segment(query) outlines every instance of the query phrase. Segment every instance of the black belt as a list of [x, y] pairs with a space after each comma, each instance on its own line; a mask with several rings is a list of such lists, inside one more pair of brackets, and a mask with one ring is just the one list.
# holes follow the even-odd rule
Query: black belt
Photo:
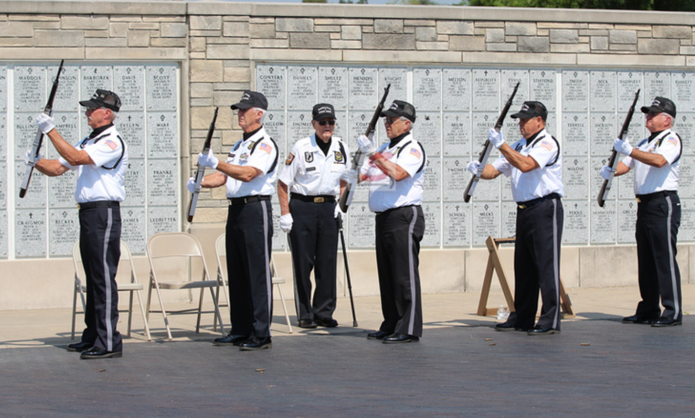
[[90, 209], [98, 207], [119, 207], [120, 205], [118, 201], [95, 201], [93, 202], [78, 203], [77, 205], [78, 209], [82, 210], [86, 209]]
[[636, 195], [636, 200], [639, 202], [644, 203], [656, 198], [660, 198], [668, 196], [677, 195], [677, 191], [660, 191], [662, 192], [657, 192], [648, 194]]
[[291, 193], [290, 196], [293, 200], [296, 199], [300, 201], [314, 203], [332, 203], [336, 201], [335, 196], [330, 195], [307, 196], [296, 193]]
[[235, 198], [228, 198], [229, 206], [238, 205], [243, 205], [249, 203], [261, 201], [270, 201], [272, 196], [262, 195], [256, 195], [252, 196], [248, 196]]
[[421, 205], [405, 205], [399, 207], [388, 209], [384, 211], [380, 212], [375, 212], [376, 215], [381, 215], [389, 213], [396, 210], [401, 209], [414, 207], [418, 207]]
[[523, 202], [517, 202], [518, 208], [521, 209], [526, 209], [534, 206], [542, 202], [553, 199], [557, 198], [561, 198], [561, 196], [557, 193], [552, 193], [542, 197]]

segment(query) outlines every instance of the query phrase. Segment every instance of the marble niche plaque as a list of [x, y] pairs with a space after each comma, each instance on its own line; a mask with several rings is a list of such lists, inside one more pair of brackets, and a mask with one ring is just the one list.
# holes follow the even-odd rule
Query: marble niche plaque
[[[674, 130], [683, 138], [687, 138], [691, 139], [695, 138], [695, 113], [684, 113], [678, 112], [674, 122]], [[687, 141], [683, 141], [683, 153], [691, 154], [695, 154], [695, 141], [691, 140]]]
[[437, 158], [428, 158], [427, 159], [423, 181], [423, 188], [424, 190], [423, 201], [434, 201], [439, 202], [441, 199], [441, 159]]
[[368, 202], [369, 192], [369, 182], [365, 181], [365, 182], [358, 183], [357, 187], [356, 187], [353, 195], [352, 202]]
[[[348, 142], [348, 146], [353, 154], [358, 148], [357, 139], [359, 135], [364, 135], [366, 132], [374, 112], [350, 112], [349, 115], [348, 128], [347, 132], [348, 137], [346, 138]], [[375, 144], [377, 148], [380, 143], [376, 134], [381, 130], [377, 129], [375, 133]]]
[[[128, 66], [114, 66], [114, 92], [118, 95], [122, 102], [122, 104], [119, 115], [119, 120], [122, 116], [123, 112], [134, 111], [140, 111], [144, 110], [145, 79], [144, 74], [144, 67], [130, 65]], [[156, 82], [155, 85], [148, 85], [148, 88], [156, 88], [159, 86]], [[168, 96], [170, 88], [164, 90]], [[175, 96], [168, 99], [175, 100]]]
[[172, 207], [152, 207], [148, 208], [148, 215], [147, 219], [148, 223], [147, 227], [148, 237], [161, 232], [174, 232], [179, 231], [178, 207], [174, 206]]
[[416, 122], [413, 126], [413, 135], [414, 139], [422, 144], [428, 157], [441, 156], [441, 115], [437, 112], [422, 112], [417, 114]]
[[161, 65], [147, 65], [146, 71], [147, 107], [148, 111], [176, 111], [178, 101], [177, 94], [177, 66], [170, 64], [163, 64]]
[[[611, 192], [610, 191], [611, 195], [615, 194], [620, 199], [635, 199], [634, 186], [634, 170], [630, 170], [630, 171], [623, 175], [618, 177], [614, 177], [614, 180]], [[621, 162], [623, 158], [619, 157], [618, 157]]]
[[510, 70], [501, 70], [500, 109], [505, 105], [517, 83], [519, 83], [519, 87], [511, 105], [509, 115], [519, 110], [524, 102], [529, 100], [529, 74], [527, 70], [512, 69]]
[[[634, 71], [619, 71], [617, 74], [618, 85], [617, 83], [617, 107], [619, 112], [627, 112], [634, 100], [636, 92], [640, 89], [640, 96], [635, 106], [635, 115], [640, 112], [641, 103], [644, 103], [644, 95], [645, 93], [643, 83], [642, 73]], [[621, 113], [618, 113], [620, 117], [624, 118]]]
[[[695, 199], [683, 198], [685, 199], [681, 199], [681, 223], [678, 235], [678, 242], [695, 241]], [[0, 241], [0, 246], [2, 245]]]
[[[502, 175], [492, 180], [479, 180], [474, 192], [472, 199], [475, 201], [498, 201], [500, 198], [500, 187], [505, 188], [510, 188], [510, 180], [503, 175]], [[470, 178], [464, 178], [464, 191]], [[488, 164], [492, 163], [495, 159], [489, 159]], [[463, 193], [461, 193], [461, 198], [463, 198]]]
[[8, 148], [7, 123], [7, 115], [3, 113], [0, 113], [0, 156], [7, 156]]
[[421, 246], [426, 247], [440, 247], [441, 243], [441, 205], [438, 203], [423, 203], [422, 208], [425, 219], [425, 229], [423, 238], [421, 242]]
[[288, 77], [287, 110], [293, 110], [306, 111], [311, 112], [311, 110], [316, 103], [317, 97], [317, 85], [318, 71], [316, 67], [310, 66], [290, 66], [288, 69]]
[[348, 213], [349, 219], [348, 242], [348, 248], [352, 249], [365, 248], [375, 248], [375, 215], [370, 211], [367, 203], [353, 203], [350, 207]]
[[604, 155], [609, 156], [613, 148], [615, 138], [620, 128], [613, 113], [592, 113], [590, 117], [590, 126], [591, 140], [590, 147], [592, 156], [600, 156]]
[[[146, 243], [148, 238], [147, 231], [145, 207], [121, 207], [122, 227], [122, 233], [121, 238], [128, 246], [133, 254], [146, 254]], [[127, 197], [124, 203], [126, 203], [128, 198]]]
[[466, 247], [470, 245], [471, 234], [470, 215], [470, 205], [463, 202], [453, 202], [444, 205], [443, 240], [444, 247]]
[[[85, 109], [79, 106], [79, 101], [88, 99], [92, 96], [81, 98], [79, 96], [79, 91], [78, 87], [80, 76], [78, 66], [64, 66], [61, 72], [60, 79], [53, 105], [54, 112], [65, 112]], [[57, 64], [56, 66], [49, 66], [47, 70], [48, 74], [48, 93], [50, 93], [58, 68]]]
[[7, 189], [8, 185], [7, 163], [1, 160], [0, 161], [0, 209], [7, 209], [7, 204], [8, 194], [9, 190]]
[[[465, 189], [472, 176], [473, 175], [466, 170], [466, 166], [471, 159], [465, 158], [444, 158], [444, 167], [442, 173], [442, 177], [444, 200], [445, 202], [462, 201]], [[477, 188], [483, 182], [488, 180], [479, 180]], [[478, 194], [474, 193], [474, 197]]]
[[683, 196], [695, 196], [695, 167], [693, 167], [693, 163], [695, 163], [695, 156], [689, 155], [681, 155], [681, 158], [679, 166], [679, 172], [678, 193]]
[[348, 95], [348, 71], [346, 67], [320, 67], [318, 77], [318, 103], [328, 103], [333, 105], [336, 111], [347, 109]]
[[[483, 146], [488, 137], [489, 130], [494, 127], [498, 117], [498, 115], [491, 113], [473, 112], [472, 117], [472, 151], [474, 156], [478, 156], [483, 149]], [[502, 133], [506, 135], [511, 135], [510, 138], [514, 138], [518, 135], [513, 135], [509, 129], [504, 129], [506, 130]], [[492, 152], [499, 156], [499, 151], [495, 150]], [[518, 134], [518, 127], [517, 125], [516, 133]], [[509, 143], [516, 142], [514, 140]]]
[[81, 100], [88, 100], [94, 95], [97, 89], [101, 89], [112, 90], [113, 72], [111, 66], [101, 65], [94, 66], [81, 66], [80, 69], [81, 79], [80, 96]]
[[46, 257], [46, 252], [47, 233], [46, 218], [46, 209], [19, 209], [15, 211], [15, 255], [17, 258], [34, 257]]
[[[646, 105], [651, 103], [655, 97], [660, 96], [670, 98], [670, 73], [666, 72], [650, 72], [648, 71], [643, 73], [644, 79], [644, 87], [642, 103]], [[677, 109], [679, 105], [676, 103]]]
[[46, 208], [46, 198], [47, 176], [41, 173], [37, 170], [33, 170], [32, 176], [30, 181], [29, 186], [24, 198], [19, 198], [18, 195], [26, 170], [26, 166], [23, 161], [15, 161], [14, 165], [15, 171], [15, 188], [12, 192], [17, 194], [15, 200], [15, 208]]
[[30, 112], [34, 114], [42, 111], [46, 104], [46, 68], [43, 66], [25, 66], [16, 66], [14, 70], [14, 103], [16, 112]]
[[[65, 112], [55, 112], [53, 115], [57, 131], [71, 144], [76, 144], [82, 140], [79, 133], [79, 115], [74, 112], [69, 113]], [[51, 140], [46, 136], [44, 136], [43, 148], [41, 151], [42, 155], [47, 155], [48, 158], [52, 159], [56, 159], [60, 157]], [[35, 127], [38, 126], [34, 123]]]
[[272, 240], [272, 249], [275, 251], [284, 251], [288, 246], [288, 234], [285, 234], [280, 228], [279, 223], [281, 215], [280, 207], [279, 203], [273, 203], [272, 206], [273, 231]]
[[442, 93], [443, 109], [446, 111], [466, 111], [470, 110], [472, 93], [471, 86], [472, 73], [470, 69], [453, 69], [445, 68], [442, 73]]
[[617, 234], [617, 213], [618, 209], [615, 201], [607, 202], [602, 209], [598, 204], [591, 204], [590, 208], [591, 212], [590, 244], [613, 244], [616, 242]]
[[588, 110], [589, 75], [588, 71], [567, 70], [562, 72], [562, 77], [563, 111], [576, 112], [584, 112]]
[[500, 226], [499, 224], [500, 202], [473, 202], [471, 206], [472, 230], [473, 234], [472, 241], [472, 246], [484, 246], [489, 235], [495, 238], [500, 238]]
[[285, 66], [275, 65], [261, 65], [256, 65], [256, 89], [264, 94], [268, 101], [269, 110], [275, 110], [284, 109], [285, 105], [286, 85], [286, 81], [287, 71]]
[[413, 104], [419, 112], [419, 110], [439, 111], [441, 107], [442, 96], [441, 85], [442, 74], [440, 69], [428, 68], [415, 68], [413, 71]]
[[587, 155], [589, 146], [588, 135], [589, 131], [588, 116], [586, 113], [565, 113], [563, 116], [563, 135], [561, 145], [563, 155]]
[[470, 134], [471, 128], [471, 119], [469, 113], [460, 113], [448, 112], [443, 114], [443, 123], [442, 127], [444, 156], [458, 156], [471, 157], [471, 138]]
[[530, 100], [543, 102], [549, 112], [556, 111], [556, 98], [557, 94], [556, 89], [556, 72], [552, 70], [530, 70], [530, 90], [529, 94]]
[[[341, 139], [347, 143], [348, 139], [346, 135], [348, 134], [347, 128], [348, 124], [347, 119], [347, 112], [336, 111], [336, 123], [333, 135]], [[315, 131], [312, 126], [312, 131], [316, 132]]]
[[3, 65], [4, 66], [0, 66], [0, 112], [5, 112], [7, 109], [7, 67]]
[[79, 240], [79, 234], [80, 228], [77, 207], [69, 208], [53, 209], [49, 210], [49, 254], [51, 257], [56, 256], [71, 256], [74, 244]]
[[290, 148], [299, 140], [305, 138], [315, 132], [311, 123], [312, 118], [310, 110], [309, 112], [287, 112], [287, 131]]
[[590, 176], [588, 172], [589, 168], [588, 163], [588, 158], [585, 156], [571, 156], [563, 158], [563, 165], [562, 182], [564, 187], [565, 195], [564, 197], [568, 199], [588, 199], [589, 183]]
[[[399, 100], [408, 101], [408, 89], [407, 70], [404, 68], [399, 68], [381, 68], [378, 70], [379, 74], [379, 94], [383, 95], [385, 88], [390, 84], [389, 94], [385, 103], [385, 107], [387, 106], [395, 100]], [[375, 107], [377, 103], [373, 105]]]
[[9, 243], [8, 232], [8, 220], [6, 211], [0, 211], [0, 258], [8, 258], [9, 253], [8, 246], [9, 248], [8, 241]]
[[635, 199], [631, 200], [618, 201], [618, 226], [617, 230], [618, 238], [618, 243], [623, 244], [636, 244], [635, 235], [635, 231], [637, 215], [637, 203]]
[[115, 122], [115, 126], [126, 144], [129, 158], [144, 158], [145, 156], [146, 141], [145, 136], [145, 125], [144, 114], [139, 112], [120, 112]]
[[669, 97], [676, 105], [676, 109], [686, 109], [691, 110], [695, 109], [695, 75], [691, 72], [673, 72], [671, 75], [671, 97]]
[[175, 112], [163, 112], [159, 113], [152, 113], [148, 114], [147, 134], [148, 158], [176, 158], [178, 151], [178, 119]]
[[47, 177], [48, 185], [49, 204], [51, 208], [74, 208], [76, 204], [75, 197], [75, 190], [77, 179], [77, 172], [73, 170], [69, 170], [60, 176], [52, 177]]
[[[25, 155], [27, 151], [31, 150], [34, 141], [38, 132], [38, 127], [35, 121], [35, 119], [38, 114], [22, 113], [15, 113], [14, 118], [14, 159], [23, 161]], [[45, 141], [51, 141], [44, 137], [44, 144], [42, 147], [43, 155], [45, 152]]]
[[616, 82], [617, 74], [613, 71], [590, 71], [590, 108], [592, 112], [613, 112], [616, 106], [617, 94]]
[[266, 131], [277, 144], [283, 154], [287, 148], [286, 121], [284, 111], [269, 111], [266, 116], [263, 124]]
[[584, 245], [588, 244], [589, 238], [589, 203], [585, 200], [580, 201], [572, 200], [563, 200], [564, 220], [563, 218], [562, 244], [580, 244]]
[[136, 206], [145, 205], [146, 189], [146, 176], [145, 161], [142, 159], [129, 159], [127, 169], [125, 173], [125, 180], [126, 198], [122, 205], [126, 206]]
[[517, 209], [518, 205], [513, 201], [506, 201], [502, 202], [501, 211], [501, 226], [500, 224], [501, 229], [500, 236], [504, 238], [515, 237], [516, 233], [516, 223]]
[[[355, 67], [349, 69], [349, 110], [364, 110], [375, 109], [384, 92], [382, 88], [377, 88], [378, 73], [376, 68], [365, 67], [363, 68]], [[390, 94], [384, 105], [386, 109], [392, 101]]]
[[148, 160], [147, 182], [148, 188], [147, 193], [148, 201], [148, 205], [167, 206], [177, 204], [177, 192], [179, 188], [178, 175], [178, 167], [177, 160]]
[[499, 70], [485, 69], [474, 69], [472, 72], [472, 110], [477, 112], [482, 111], [496, 111], [500, 109], [500, 100], [499, 96], [500, 82], [500, 74]]

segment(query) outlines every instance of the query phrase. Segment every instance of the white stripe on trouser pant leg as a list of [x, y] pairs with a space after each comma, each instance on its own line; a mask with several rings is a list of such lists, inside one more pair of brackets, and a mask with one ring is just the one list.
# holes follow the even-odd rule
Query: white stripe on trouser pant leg
[[557, 310], [554, 316], [552, 329], [557, 329], [561, 306], [560, 298], [559, 267], [558, 259], [559, 261], [558, 246], [558, 231], [557, 208], [557, 199], [551, 199], [553, 203], [553, 266], [554, 280], [556, 288], [556, 304]]
[[413, 243], [413, 235], [414, 227], [418, 217], [417, 214], [417, 210], [415, 206], [412, 207], [413, 215], [413, 219], [410, 224], [409, 228], [408, 245], [409, 269], [409, 275], [411, 295], [411, 309], [408, 328], [408, 334], [413, 336], [414, 330], [414, 323], [417, 300], [417, 293], [415, 287], [415, 273], [414, 266]]
[[267, 320], [268, 328], [268, 332], [270, 332], [270, 326], [272, 322], [272, 278], [270, 272], [270, 258], [268, 252], [268, 219], [266, 207], [266, 201], [261, 200], [260, 202], [262, 207], [263, 216], [264, 250], [265, 261], [266, 277], [266, 286], [268, 306], [267, 305], [268, 316]]
[[673, 250], [671, 244], [671, 225], [673, 210], [672, 202], [670, 196], [666, 196], [666, 199], [668, 207], [668, 212], [666, 225], [667, 235], [667, 245], [669, 253], [669, 264], [671, 277], [672, 291], [674, 303], [674, 320], [678, 318], [680, 309], [678, 298], [677, 278], [676, 278], [674, 261], [675, 257], [674, 258]]
[[107, 210], [108, 215], [107, 218], [107, 225], [104, 240], [103, 263], [104, 271], [105, 291], [106, 291], [105, 323], [107, 334], [106, 351], [113, 351], [113, 332], [111, 324], [111, 315], [112, 301], [111, 296], [112, 292], [111, 285], [110, 269], [107, 260], [107, 256], [109, 252], [109, 244], [113, 219], [113, 210], [110, 206]]

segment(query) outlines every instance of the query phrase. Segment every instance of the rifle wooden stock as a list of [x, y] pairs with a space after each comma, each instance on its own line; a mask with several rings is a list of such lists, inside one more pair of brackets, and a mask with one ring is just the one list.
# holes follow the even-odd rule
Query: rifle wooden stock
[[[196, 176], [196, 186], [191, 198], [189, 205], [188, 218], [188, 222], [192, 222], [195, 212], [199, 195], [200, 187], [204, 177], [205, 167], [198, 164]], [[214, 131], [219, 108], [215, 107], [214, 115], [207, 134], [202, 153], [206, 154], [210, 151], [211, 142]]]
[[[606, 200], [607, 200], [610, 189], [611, 189], [618, 161], [617, 160], [617, 151], [612, 150], [607, 165], [612, 169], [609, 175], [609, 179], [604, 179], [597, 198], [598, 205], [603, 208]], [[627, 139], [628, 129], [629, 131], [629, 125], [633, 116], [635, 107], [640, 93], [640, 89], [638, 89], [632, 104], [628, 111], [618, 136], [623, 140]]]
[[[59, 83], [59, 78], [63, 68], [64, 61], [62, 59], [51, 90], [47, 103], [44, 109], [43, 113], [50, 116], [52, 113], [54, 100]], [[35, 163], [36, 162], [43, 140], [44, 135], [40, 128], [39, 128], [35, 137], [30, 155]], [[20, 199], [25, 197], [31, 178], [33, 172], [34, 166], [30, 164], [26, 169], [19, 194]]]
[[[388, 84], [381, 99], [376, 108], [365, 134], [372, 141], [376, 126], [390, 89], [390, 84]], [[351, 202], [352, 196], [354, 193], [354, 184], [350, 182], [348, 183], [342, 195], [341, 195], [338, 203], [341, 211], [346, 213]], [[358, 148], [354, 155], [352, 161], [351, 170], [357, 170], [361, 166], [363, 154]]]
[[[504, 122], [504, 120], [511, 106], [518, 89], [520, 82], [517, 83], [513, 91], [501, 112], [493, 128], [498, 132], [500, 132]], [[480, 178], [477, 174], [474, 174], [467, 186], [464, 192], [464, 202], [468, 203], [472, 196]], [[484, 169], [487, 160], [492, 150], [492, 145], [489, 140], [485, 140], [483, 149], [479, 155], [478, 161], [480, 162], [482, 168]]]

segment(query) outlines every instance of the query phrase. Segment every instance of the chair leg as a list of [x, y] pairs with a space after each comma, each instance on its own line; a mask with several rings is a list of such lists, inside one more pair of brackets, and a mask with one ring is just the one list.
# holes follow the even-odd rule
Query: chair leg
[[[204, 288], [200, 287], [200, 294], [198, 312], [196, 328], [196, 333], [199, 333], [200, 323], [201, 322], [202, 308], [204, 292]], [[213, 294], [213, 301], [214, 299], [214, 292]]]
[[131, 334], [132, 318], [133, 295], [134, 290], [130, 290], [132, 291], [129, 291], [130, 295], [129, 299], [128, 320], [127, 336], [130, 338]]
[[78, 292], [77, 282], [75, 282], [74, 285], [73, 301], [72, 318], [71, 339], [74, 340], [75, 336], [76, 314], [76, 313], [77, 292]]
[[215, 309], [216, 319], [219, 319], [220, 327], [221, 332], [223, 336], [226, 335], [218, 304], [214, 296], [214, 292], [212, 288], [210, 287], [211, 294], [213, 295], [213, 301]]
[[[213, 299], [218, 306], [219, 306], [219, 300], [220, 288], [219, 279], [217, 285], [216, 290], [217, 291], [213, 293]], [[218, 321], [217, 315], [214, 315], [213, 326], [213, 331], [216, 331], [217, 323], [217, 319]]]
[[[150, 279], [155, 282], [154, 283], [155, 289], [156, 290], [163, 318], [167, 332], [168, 339], [171, 340], [173, 339], [170, 329], [169, 323], [168, 320], [164, 306], [162, 296], [157, 282], [153, 279]], [[149, 311], [149, 301], [148, 303], [148, 313]]]
[[290, 321], [287, 308], [286, 305], [284, 296], [281, 287], [279, 283], [276, 283], [281, 299], [289, 331], [290, 334], [294, 333], [293, 332]]
[[142, 301], [141, 295], [139, 290], [136, 290], [139, 303], [139, 305], [142, 315], [144, 322], [145, 333], [147, 340], [147, 341], [151, 341], [151, 337], [147, 320]]

